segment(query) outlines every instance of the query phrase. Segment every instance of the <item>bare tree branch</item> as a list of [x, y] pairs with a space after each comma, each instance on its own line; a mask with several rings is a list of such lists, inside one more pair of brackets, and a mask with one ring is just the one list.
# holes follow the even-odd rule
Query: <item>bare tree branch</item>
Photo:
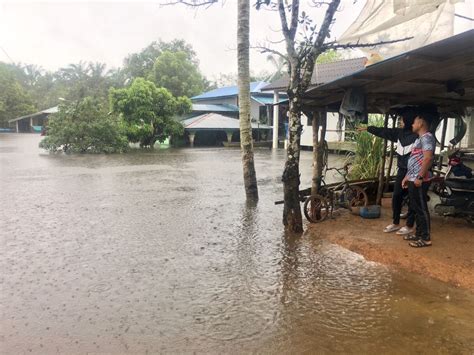
[[291, 6], [291, 23], [289, 31], [290, 33], [291, 38], [293, 39], [295, 38], [298, 26], [299, 8], [299, 0], [293, 0]]
[[163, 4], [161, 4], [161, 6], [165, 6], [181, 4], [186, 6], [193, 7], [205, 7], [207, 8], [218, 2], [220, 0], [173, 0], [175, 1], [170, 1]]
[[319, 30], [318, 35], [314, 44], [313, 48], [321, 48], [325, 40], [329, 37], [330, 33], [330, 27], [333, 22], [334, 15], [338, 8], [340, 4], [340, 0], [332, 0], [332, 1], [329, 5], [325, 15], [324, 21], [320, 27], [320, 32]]
[[278, 0], [278, 6], [281, 24], [282, 26], [283, 33], [285, 37], [288, 36], [289, 32], [288, 24], [286, 16], [286, 12], [284, 2], [283, 0]]
[[325, 50], [330, 49], [351, 49], [360, 48], [375, 47], [381, 45], [391, 44], [400, 42], [412, 39], [414, 37], [407, 37], [397, 40], [383, 41], [371, 43], [359, 43], [359, 41], [355, 43], [339, 44], [336, 43], [338, 42], [334, 42], [326, 43], [324, 46]]
[[271, 53], [276, 55], [282, 58], [286, 61], [288, 61], [288, 57], [282, 53], [276, 50], [263, 46], [253, 46], [249, 47], [252, 49], [256, 49], [260, 51], [260, 53]]

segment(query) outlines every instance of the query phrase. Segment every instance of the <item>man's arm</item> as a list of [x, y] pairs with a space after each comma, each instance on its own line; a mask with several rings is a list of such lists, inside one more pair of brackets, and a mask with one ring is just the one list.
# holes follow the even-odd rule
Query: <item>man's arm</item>
[[421, 168], [419, 176], [425, 177], [428, 172], [429, 168], [430, 169], [433, 158], [433, 151], [429, 150], [425, 151], [423, 151], [423, 159]]
[[387, 128], [372, 126], [368, 126], [367, 129], [368, 132], [378, 137], [386, 139], [395, 142], [398, 140], [400, 128]]

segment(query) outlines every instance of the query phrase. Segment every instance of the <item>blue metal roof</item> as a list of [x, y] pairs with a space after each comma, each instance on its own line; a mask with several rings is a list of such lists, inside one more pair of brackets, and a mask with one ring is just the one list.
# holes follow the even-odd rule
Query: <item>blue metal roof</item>
[[[203, 94], [192, 97], [191, 100], [196, 101], [208, 99], [213, 99], [221, 97], [238, 96], [238, 86], [228, 86], [226, 87], [220, 88], [203, 93]], [[250, 93], [260, 93], [262, 88], [268, 85], [268, 83], [261, 81], [259, 82], [254, 82], [250, 83]]]

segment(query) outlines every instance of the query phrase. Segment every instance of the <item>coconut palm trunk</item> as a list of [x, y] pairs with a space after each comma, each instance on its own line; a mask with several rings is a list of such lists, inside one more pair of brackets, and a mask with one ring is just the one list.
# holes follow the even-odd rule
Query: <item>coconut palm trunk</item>
[[241, 150], [242, 156], [244, 183], [247, 199], [258, 200], [258, 191], [254, 160], [251, 121], [250, 116], [250, 81], [249, 58], [249, 32], [250, 4], [249, 0], [238, 0], [238, 28], [237, 32], [238, 54], [238, 89], [240, 132]]

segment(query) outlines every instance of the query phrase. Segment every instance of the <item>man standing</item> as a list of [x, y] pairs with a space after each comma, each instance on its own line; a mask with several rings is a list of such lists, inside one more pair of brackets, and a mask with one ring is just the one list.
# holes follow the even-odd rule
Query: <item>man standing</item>
[[385, 227], [383, 231], [387, 233], [395, 232], [399, 235], [406, 235], [414, 232], [415, 214], [409, 207], [406, 225], [400, 228], [400, 217], [402, 210], [403, 201], [408, 193], [407, 189], [402, 189], [402, 182], [407, 173], [407, 165], [414, 143], [419, 136], [412, 131], [412, 126], [417, 113], [414, 108], [406, 108], [399, 111], [401, 128], [386, 128], [371, 126], [358, 128], [358, 132], [366, 131], [374, 135], [391, 141], [396, 142], [397, 164], [398, 169], [394, 186], [394, 190], [392, 196], [392, 205], [393, 219], [392, 223]]
[[414, 144], [408, 161], [407, 174], [402, 183], [403, 188], [408, 187], [411, 207], [415, 213], [416, 217], [416, 233], [405, 236], [404, 239], [410, 241], [409, 246], [417, 248], [431, 246], [430, 225], [430, 217], [427, 204], [427, 194], [432, 174], [430, 170], [431, 169], [436, 143], [435, 137], [429, 131], [430, 125], [436, 118], [438, 113], [433, 109], [428, 108], [420, 110], [415, 118], [413, 125], [413, 132], [417, 134], [418, 138]]

